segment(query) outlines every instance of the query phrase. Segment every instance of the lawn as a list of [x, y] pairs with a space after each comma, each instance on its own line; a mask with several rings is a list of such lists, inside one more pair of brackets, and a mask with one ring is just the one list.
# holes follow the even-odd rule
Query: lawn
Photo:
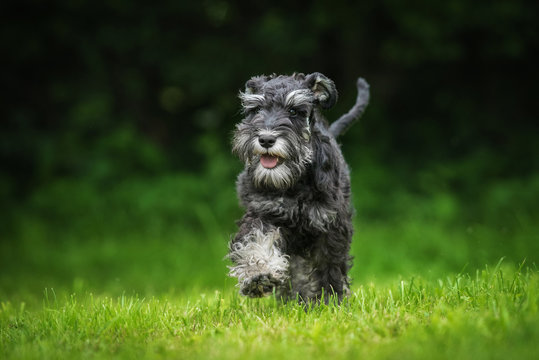
[[275, 298], [249, 299], [238, 296], [233, 279], [226, 277], [226, 244], [235, 227], [233, 220], [240, 215], [232, 189], [222, 191], [216, 201], [212, 180], [203, 185], [197, 178], [174, 176], [166, 178], [131, 181], [106, 189], [83, 183], [59, 183], [41, 191], [4, 218], [0, 257], [0, 358], [225, 358], [354, 358], [536, 359], [539, 340], [539, 272], [535, 264], [539, 253], [534, 207], [519, 186], [487, 189], [484, 202], [496, 209], [475, 219], [463, 216], [464, 205], [455, 195], [439, 192], [427, 197], [402, 191], [388, 194], [393, 200], [382, 217], [367, 184], [355, 184], [357, 206], [352, 296], [340, 305], [303, 306], [293, 303], [283, 304]]
[[182, 296], [159, 296], [146, 299], [131, 295], [124, 295], [113, 298], [83, 291], [59, 296], [53, 289], [45, 289], [42, 306], [27, 310], [24, 303], [2, 302], [0, 313], [0, 341], [2, 358], [75, 358], [83, 357], [168, 358], [281, 358], [383, 358], [512, 359], [536, 359], [539, 336], [539, 316], [537, 312], [539, 288], [539, 273], [528, 268], [519, 270], [497, 267], [476, 271], [474, 276], [455, 275], [433, 281], [417, 278], [399, 281], [386, 285], [367, 284], [356, 286], [353, 295], [341, 305], [300, 306], [294, 303], [282, 304], [273, 298], [258, 300], [241, 298], [233, 291], [186, 294]]

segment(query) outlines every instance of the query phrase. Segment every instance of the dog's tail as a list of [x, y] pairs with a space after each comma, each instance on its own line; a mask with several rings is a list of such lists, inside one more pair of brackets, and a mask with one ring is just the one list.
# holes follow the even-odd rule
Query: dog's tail
[[330, 133], [335, 137], [336, 137], [342, 134], [353, 124], [355, 120], [359, 119], [365, 110], [369, 102], [370, 96], [369, 84], [362, 78], [358, 78], [356, 85], [358, 90], [358, 94], [357, 96], [355, 105], [350, 109], [350, 111], [343, 115], [337, 120], [330, 125], [329, 129]]

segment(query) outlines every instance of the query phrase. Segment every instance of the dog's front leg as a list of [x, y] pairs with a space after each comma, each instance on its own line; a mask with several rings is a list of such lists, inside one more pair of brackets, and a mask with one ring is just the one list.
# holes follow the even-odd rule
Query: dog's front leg
[[262, 196], [258, 196], [251, 199], [248, 205], [249, 210], [257, 217], [261, 219], [270, 219], [272, 224], [285, 225], [289, 226], [289, 225], [297, 223], [299, 218], [299, 209], [297, 199], [282, 197], [271, 199]]
[[260, 219], [254, 218], [247, 213], [240, 223], [240, 230], [229, 244], [229, 259], [233, 261], [235, 265], [230, 267], [230, 276], [237, 277], [241, 294], [252, 297], [262, 297], [272, 294], [274, 289], [280, 288], [286, 283], [288, 270], [288, 257], [282, 253], [282, 239], [278, 228], [272, 225], [264, 224]]

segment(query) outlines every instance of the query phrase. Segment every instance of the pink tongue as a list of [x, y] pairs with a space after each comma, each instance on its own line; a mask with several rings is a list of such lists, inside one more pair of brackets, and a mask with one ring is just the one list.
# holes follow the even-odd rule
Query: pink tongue
[[260, 159], [260, 163], [261, 163], [263, 167], [268, 168], [268, 169], [273, 168], [277, 165], [278, 161], [278, 157], [269, 155], [262, 155]]

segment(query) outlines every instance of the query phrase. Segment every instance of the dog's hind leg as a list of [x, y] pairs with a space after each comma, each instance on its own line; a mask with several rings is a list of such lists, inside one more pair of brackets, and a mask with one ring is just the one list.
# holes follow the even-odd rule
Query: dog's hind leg
[[324, 302], [328, 302], [331, 296], [336, 296], [339, 302], [345, 297], [350, 294], [349, 286], [350, 280], [347, 274], [352, 264], [352, 258], [349, 254], [349, 241], [343, 236], [335, 231], [328, 234], [330, 235], [319, 237], [318, 246], [313, 249], [312, 256], [312, 261], [316, 270], [312, 276], [317, 282], [319, 286], [317, 296], [318, 300], [323, 294]]
[[293, 300], [297, 299], [301, 302], [307, 302], [315, 298], [319, 290], [319, 284], [315, 276], [315, 271], [314, 264], [304, 257], [297, 255], [292, 255], [289, 260], [289, 273], [290, 275], [288, 281], [287, 286], [282, 288], [282, 291], [278, 295], [286, 300]]

